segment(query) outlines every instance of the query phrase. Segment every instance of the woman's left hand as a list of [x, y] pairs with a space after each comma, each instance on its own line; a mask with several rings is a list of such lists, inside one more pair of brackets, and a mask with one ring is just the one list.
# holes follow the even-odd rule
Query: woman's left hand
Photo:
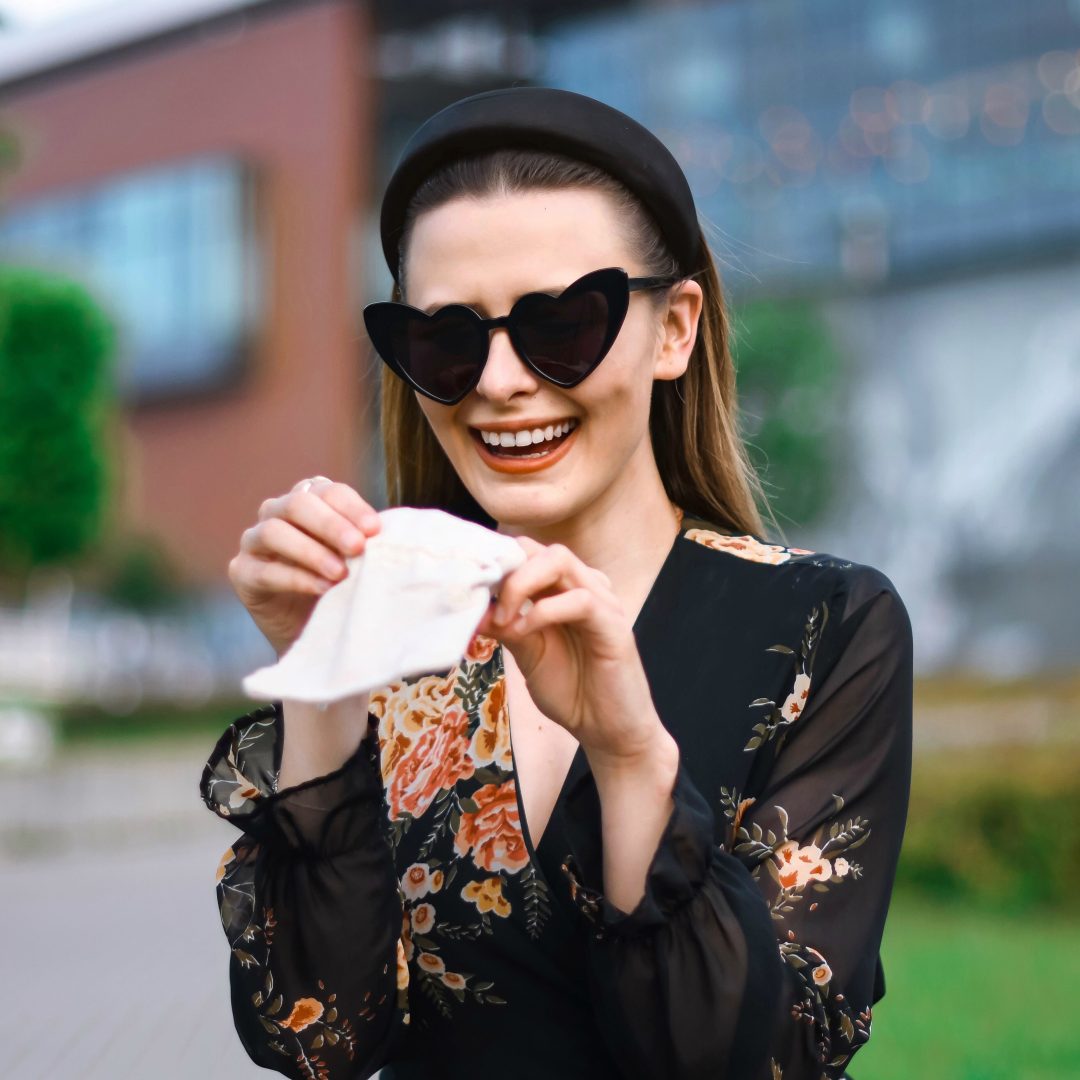
[[[587, 565], [563, 544], [545, 545], [523, 536], [515, 537], [528, 556], [526, 562], [503, 578], [497, 604], [508, 616], [502, 624], [495, 622], [496, 604], [490, 604], [475, 632], [497, 639], [510, 650], [525, 679], [532, 700], [544, 715], [561, 725], [578, 739], [594, 764], [631, 764], [648, 758], [660, 739], [670, 738], [656, 713], [631, 623], [606, 574]], [[524, 615], [517, 615], [527, 600], [532, 604]]]

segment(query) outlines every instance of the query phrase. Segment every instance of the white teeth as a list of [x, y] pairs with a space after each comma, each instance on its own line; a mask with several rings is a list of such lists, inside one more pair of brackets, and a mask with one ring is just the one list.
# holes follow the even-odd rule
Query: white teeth
[[567, 433], [575, 427], [577, 422], [572, 420], [555, 425], [550, 425], [543, 429], [539, 428], [531, 430], [524, 429], [516, 432], [489, 432], [481, 429], [480, 433], [483, 441], [488, 445], [508, 447], [527, 446], [558, 438]]

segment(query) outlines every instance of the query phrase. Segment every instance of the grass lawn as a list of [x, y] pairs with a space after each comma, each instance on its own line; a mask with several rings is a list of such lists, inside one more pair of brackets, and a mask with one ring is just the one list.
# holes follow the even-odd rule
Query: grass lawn
[[1024, 918], [967, 911], [910, 899], [898, 892], [890, 910], [882, 948], [887, 993], [874, 1009], [871, 1040], [852, 1060], [851, 1075], [856, 1080], [1060, 1080], [1080, 1077], [1080, 999], [1075, 982], [1080, 962], [1080, 919], [1032, 916]]

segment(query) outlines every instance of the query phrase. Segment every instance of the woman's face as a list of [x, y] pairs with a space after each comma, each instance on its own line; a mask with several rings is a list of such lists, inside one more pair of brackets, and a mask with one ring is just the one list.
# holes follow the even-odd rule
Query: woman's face
[[[648, 424], [653, 379], [682, 375], [692, 349], [702, 291], [695, 281], [671, 290], [671, 302], [657, 305], [647, 292], [633, 292], [620, 334], [600, 364], [576, 387], [564, 389], [535, 374], [518, 356], [504, 327], [491, 332], [489, 356], [478, 384], [460, 403], [445, 406], [417, 393], [417, 399], [435, 435], [463, 483], [480, 505], [501, 525], [538, 528], [553, 525], [622, 496], [632, 499], [635, 485], [657, 482]], [[417, 217], [405, 259], [407, 303], [427, 311], [452, 303], [465, 304], [487, 317], [504, 316], [522, 294], [536, 291], [557, 293], [582, 275], [602, 267], [621, 266], [633, 277], [647, 274], [627, 245], [612, 198], [595, 189], [560, 189], [456, 199]], [[569, 420], [577, 426], [549, 459], [494, 458], [483, 447], [481, 431], [547, 428]]]

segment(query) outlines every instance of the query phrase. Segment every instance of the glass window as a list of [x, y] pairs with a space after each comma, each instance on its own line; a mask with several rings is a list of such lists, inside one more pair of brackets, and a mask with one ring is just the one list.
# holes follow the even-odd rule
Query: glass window
[[120, 343], [116, 380], [123, 399], [132, 403], [210, 390], [234, 379], [243, 363], [260, 307], [259, 269], [254, 216], [254, 186], [250, 167], [230, 157], [212, 157], [125, 175], [87, 189], [65, 192], [9, 205], [0, 221], [0, 259], [50, 268], [81, 280], [99, 297], [118, 323]]
[[784, 0], [735, 0], [708, 5], [657, 5], [569, 20], [549, 34], [541, 82], [595, 96], [635, 116], [662, 137], [685, 169], [699, 208], [721, 232], [714, 240], [735, 289], [758, 283], [817, 286], [842, 277], [904, 277], [918, 282], [937, 268], [964, 267], [1004, 253], [1075, 247], [1080, 232], [1080, 1], [1038, 0], [1012, 5], [942, 5], [936, 0], [821, 0], [810, 6]]

